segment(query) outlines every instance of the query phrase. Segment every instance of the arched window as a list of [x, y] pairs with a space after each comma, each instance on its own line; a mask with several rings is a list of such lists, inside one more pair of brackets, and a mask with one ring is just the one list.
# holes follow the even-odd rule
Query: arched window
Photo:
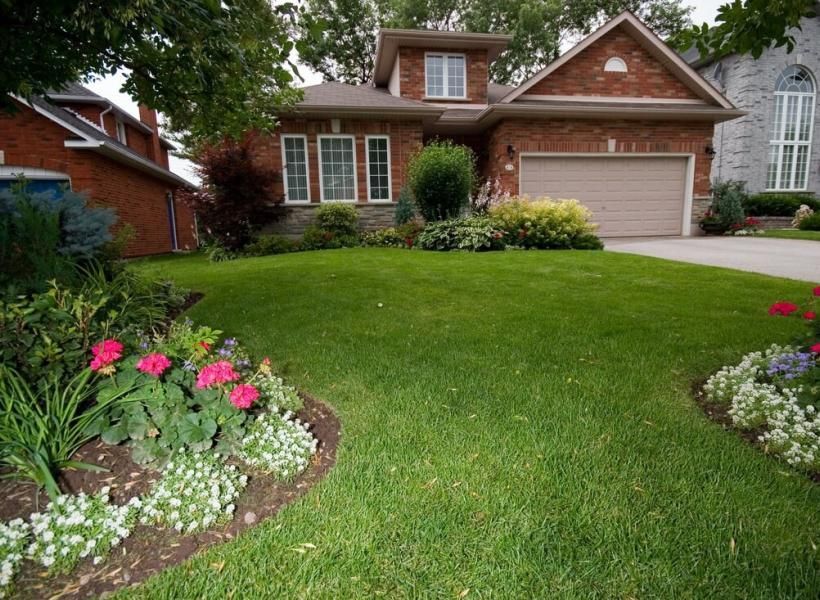
[[624, 60], [619, 57], [613, 57], [609, 58], [605, 64], [604, 71], [607, 72], [624, 72], [624, 73], [628, 71], [627, 66]]
[[774, 109], [770, 139], [770, 154], [766, 187], [770, 190], [803, 190], [807, 187], [808, 173], [813, 124], [816, 86], [813, 77], [804, 67], [794, 65], [786, 68], [776, 79]]

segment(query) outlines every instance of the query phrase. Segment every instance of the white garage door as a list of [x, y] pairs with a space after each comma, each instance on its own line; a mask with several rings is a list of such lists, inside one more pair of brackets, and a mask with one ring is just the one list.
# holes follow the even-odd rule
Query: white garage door
[[593, 212], [593, 221], [599, 224], [598, 234], [603, 237], [663, 235], [681, 235], [686, 181], [687, 161], [686, 157], [534, 157], [522, 156], [521, 161], [521, 193], [531, 197], [548, 196], [554, 199], [565, 198], [576, 198]]

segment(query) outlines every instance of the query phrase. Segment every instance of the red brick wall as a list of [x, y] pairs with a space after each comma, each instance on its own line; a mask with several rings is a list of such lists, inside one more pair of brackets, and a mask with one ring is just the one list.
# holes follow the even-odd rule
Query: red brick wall
[[[425, 54], [428, 50], [421, 48], [401, 47], [398, 53], [400, 81], [400, 93], [402, 97], [419, 100], [423, 100], [426, 96], [425, 81]], [[428, 51], [435, 52], [450, 52], [464, 54], [466, 58], [466, 89], [467, 99], [446, 99], [447, 102], [487, 103], [488, 63], [486, 50], [464, 50], [456, 48], [443, 50], [436, 48]]]
[[[365, 142], [365, 135], [390, 135], [391, 183], [391, 200], [395, 203], [406, 180], [405, 166], [410, 157], [422, 144], [422, 123], [418, 121], [366, 121], [349, 119], [341, 121], [340, 133], [355, 135], [358, 194], [358, 203], [367, 203], [368, 199]], [[312, 203], [319, 203], [321, 198], [319, 184], [320, 178], [317, 135], [332, 133], [330, 120], [283, 119], [276, 133], [261, 137], [257, 141], [256, 150], [259, 160], [280, 172], [282, 168], [281, 133], [294, 133], [307, 134], [307, 139], [310, 194]], [[274, 199], [278, 201], [284, 198], [284, 183], [280, 182], [274, 188]]]
[[[86, 193], [92, 205], [113, 207], [117, 210], [118, 222], [115, 231], [126, 222], [134, 226], [136, 234], [126, 251], [129, 256], [134, 256], [170, 252], [172, 248], [166, 206], [166, 192], [174, 189], [173, 185], [105, 157], [93, 151], [65, 148], [64, 140], [75, 135], [20, 104], [18, 113], [12, 115], [0, 114], [0, 148], [5, 154], [5, 164], [10, 166], [37, 167], [65, 173], [70, 177], [73, 191]], [[177, 206], [178, 238], [181, 247], [194, 247], [195, 242], [192, 229], [193, 215], [187, 207]]]
[[[608, 96], [645, 97], [695, 99], [699, 97], [677, 79], [674, 75], [621, 28], [616, 28], [601, 38], [561, 67], [527, 90], [526, 94]], [[627, 63], [628, 73], [605, 72], [604, 67], [607, 59], [618, 56]]]
[[[709, 122], [608, 121], [575, 119], [534, 121], [509, 119], [502, 121], [494, 127], [488, 135], [489, 155], [484, 177], [499, 177], [504, 187], [514, 194], [518, 193], [519, 160], [521, 152], [548, 152], [607, 153], [609, 139], [616, 139], [616, 152], [646, 153], [690, 153], [695, 155], [694, 196], [707, 196], [710, 192], [710, 174], [711, 162], [703, 150], [712, 143], [713, 124]], [[506, 149], [511, 144], [515, 147], [514, 171], [505, 170], [505, 165], [510, 162]]]

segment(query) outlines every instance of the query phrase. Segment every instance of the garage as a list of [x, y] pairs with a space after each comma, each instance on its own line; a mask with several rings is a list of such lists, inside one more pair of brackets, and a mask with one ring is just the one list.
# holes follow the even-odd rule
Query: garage
[[690, 209], [686, 198], [691, 191], [687, 156], [594, 156], [522, 155], [520, 169], [520, 193], [531, 197], [548, 196], [555, 199], [564, 198], [576, 198], [593, 212], [593, 221], [599, 225], [599, 236], [606, 237], [656, 236], [687, 235], [689, 228], [683, 217]]

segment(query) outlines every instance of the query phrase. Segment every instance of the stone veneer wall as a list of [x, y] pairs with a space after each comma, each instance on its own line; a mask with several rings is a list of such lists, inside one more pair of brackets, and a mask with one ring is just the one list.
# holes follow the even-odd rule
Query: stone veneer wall
[[[289, 206], [281, 206], [283, 214], [277, 221], [266, 228], [266, 232], [290, 236], [298, 236], [303, 234], [304, 230], [315, 222], [314, 211], [320, 204]], [[394, 226], [395, 204], [370, 204], [368, 205], [356, 205], [359, 215], [359, 230], [374, 230]]]

